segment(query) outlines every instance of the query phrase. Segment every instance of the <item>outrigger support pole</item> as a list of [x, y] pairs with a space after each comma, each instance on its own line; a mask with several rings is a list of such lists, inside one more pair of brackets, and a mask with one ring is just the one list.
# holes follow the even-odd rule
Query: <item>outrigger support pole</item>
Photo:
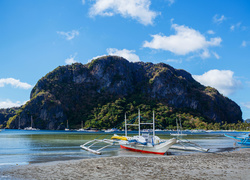
[[126, 116], [126, 112], [125, 114], [125, 136], [127, 136], [127, 125]]

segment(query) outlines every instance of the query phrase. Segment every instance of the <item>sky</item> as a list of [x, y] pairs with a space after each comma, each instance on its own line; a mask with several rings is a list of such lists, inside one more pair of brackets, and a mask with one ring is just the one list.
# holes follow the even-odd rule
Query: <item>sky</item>
[[177, 69], [183, 69], [192, 74], [193, 78], [202, 84], [216, 88], [220, 93], [234, 101], [240, 106], [243, 113], [243, 119], [250, 118], [250, 40], [250, 0], [140, 0], [21, 0], [0, 0], [0, 108], [5, 108], [22, 105], [29, 100], [31, 91], [39, 79], [57, 67], [78, 62], [85, 64], [89, 62], [94, 58], [104, 55], [119, 55], [134, 63], [139, 61], [157, 63], [163, 62], [172, 66]]

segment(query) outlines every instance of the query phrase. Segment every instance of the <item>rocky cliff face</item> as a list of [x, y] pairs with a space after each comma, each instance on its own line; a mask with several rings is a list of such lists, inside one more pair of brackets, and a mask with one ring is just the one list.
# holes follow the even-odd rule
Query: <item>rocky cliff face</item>
[[[42, 129], [61, 129], [65, 128], [65, 123], [68, 119], [71, 125], [78, 124], [82, 121], [94, 121], [98, 118], [93, 117], [93, 110], [106, 104], [123, 98], [129, 101], [141, 101], [137, 103], [147, 104], [159, 103], [174, 109], [180, 109], [191, 110], [198, 113], [205, 118], [215, 122], [220, 122], [222, 121], [230, 123], [242, 121], [242, 113], [239, 106], [229, 99], [221, 95], [218, 91], [213, 88], [203, 86], [194, 80], [188, 72], [176, 69], [166, 64], [161, 63], [157, 64], [139, 62], [137, 63], [131, 63], [121, 57], [111, 56], [105, 56], [92, 61], [91, 63], [85, 65], [78, 63], [57, 68], [38, 81], [36, 85], [32, 90], [29, 103], [28, 101], [15, 116], [9, 120], [8, 125], [11, 128], [18, 128], [19, 117], [21, 121], [21, 128], [30, 126], [30, 119], [32, 115], [36, 127]], [[130, 109], [123, 109], [123, 112]]]

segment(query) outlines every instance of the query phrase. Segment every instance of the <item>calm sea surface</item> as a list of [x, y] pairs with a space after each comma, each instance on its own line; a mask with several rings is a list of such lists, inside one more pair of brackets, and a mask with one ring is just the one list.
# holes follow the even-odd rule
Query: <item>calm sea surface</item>
[[[79, 146], [88, 141], [96, 138], [101, 139], [106, 138], [110, 139], [113, 133], [109, 133], [99, 132], [91, 133], [72, 131], [50, 131], [44, 130], [36, 131], [14, 130], [2, 130], [0, 133], [0, 170], [7, 167], [35, 163], [39, 163], [56, 161], [80, 159], [113, 156], [153, 156], [151, 155], [138, 153], [129, 151], [122, 149], [118, 146], [112, 146], [105, 149], [103, 155], [96, 155], [81, 149]], [[235, 141], [222, 135], [226, 132], [213, 132], [209, 133], [191, 133], [187, 136], [185, 138], [194, 142], [205, 148], [209, 148], [211, 152], [216, 152], [233, 150], [235, 146]], [[156, 134], [163, 139], [168, 139], [173, 137], [167, 132], [157, 132]], [[188, 153], [195, 153], [193, 152], [186, 152], [175, 150], [168, 150], [174, 155], [178, 155]], [[243, 135], [246, 133], [232, 132], [228, 132], [225, 134], [238, 135]], [[103, 144], [98, 144], [100, 148]]]

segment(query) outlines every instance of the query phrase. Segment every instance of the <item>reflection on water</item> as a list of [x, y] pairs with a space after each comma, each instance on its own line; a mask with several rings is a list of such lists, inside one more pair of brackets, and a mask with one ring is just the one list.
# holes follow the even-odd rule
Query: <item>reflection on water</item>
[[[138, 153], [125, 150], [118, 147], [120, 146], [112, 146], [105, 149], [102, 155], [96, 155], [81, 149], [80, 145], [88, 141], [96, 138], [100, 139], [107, 138], [109, 139], [113, 134], [101, 133], [72, 132], [58, 131], [42, 131], [9, 130], [5, 130], [0, 133], [0, 168], [6, 167], [12, 165], [21, 165], [33, 163], [57, 161], [66, 160], [90, 158], [102, 157], [106, 156], [160, 156], [158, 155], [151, 155]], [[227, 150], [234, 148], [234, 140], [224, 137], [222, 133], [206, 133], [202, 134], [194, 134], [184, 137], [196, 143], [205, 148], [210, 149], [210, 152], [217, 152]], [[161, 134], [157, 134], [160, 138], [165, 139], [173, 138], [169, 134], [169, 132], [161, 132]], [[189, 153], [194, 153], [192, 152], [186, 152], [175, 150], [169, 150], [174, 155]], [[97, 144], [95, 148], [97, 149], [103, 147], [103, 144]], [[238, 135], [239, 133], [235, 134]]]

